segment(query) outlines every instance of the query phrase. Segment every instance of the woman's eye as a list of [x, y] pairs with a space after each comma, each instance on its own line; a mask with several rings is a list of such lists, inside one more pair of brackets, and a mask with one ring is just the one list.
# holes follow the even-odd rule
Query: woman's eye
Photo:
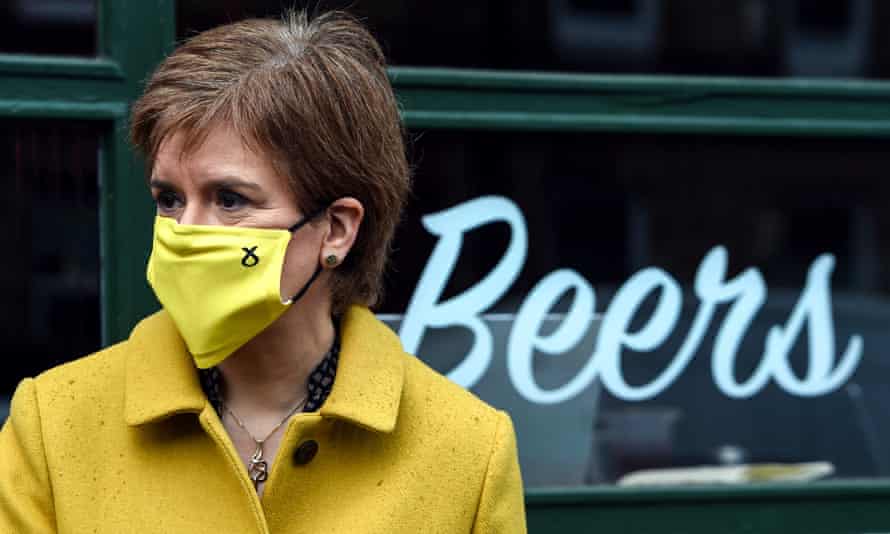
[[246, 198], [239, 194], [229, 190], [220, 190], [218, 193], [218, 204], [224, 209], [231, 210], [241, 208], [246, 204], [247, 200]]
[[158, 206], [161, 210], [167, 211], [171, 211], [177, 208], [178, 203], [178, 199], [174, 192], [168, 191], [161, 191], [156, 198], [156, 202]]

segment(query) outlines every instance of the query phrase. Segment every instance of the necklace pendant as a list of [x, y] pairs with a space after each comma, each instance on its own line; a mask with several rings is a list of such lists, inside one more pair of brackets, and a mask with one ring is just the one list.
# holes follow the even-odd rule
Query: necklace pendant
[[262, 482], [266, 481], [268, 474], [268, 463], [263, 458], [263, 454], [262, 443], [257, 443], [257, 447], [249, 462], [248, 469], [248, 474], [251, 480], [257, 485]]

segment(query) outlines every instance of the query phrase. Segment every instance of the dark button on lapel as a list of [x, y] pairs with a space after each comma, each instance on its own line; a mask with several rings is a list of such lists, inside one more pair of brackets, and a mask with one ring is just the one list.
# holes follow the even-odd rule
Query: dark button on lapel
[[310, 439], [305, 441], [298, 446], [293, 455], [294, 463], [298, 465], [304, 465], [310, 463], [317, 453], [319, 448], [318, 443], [314, 440]]

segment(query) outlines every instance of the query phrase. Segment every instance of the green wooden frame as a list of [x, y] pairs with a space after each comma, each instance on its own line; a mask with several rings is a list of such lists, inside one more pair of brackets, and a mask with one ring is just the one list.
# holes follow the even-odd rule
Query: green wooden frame
[[174, 0], [150, 0], [135, 2], [124, 0], [98, 0], [98, 56], [94, 58], [67, 58], [25, 55], [0, 55], [0, 117], [67, 119], [99, 121], [107, 126], [101, 141], [100, 178], [101, 182], [100, 223], [102, 341], [108, 344], [124, 338], [138, 317], [146, 315], [154, 305], [154, 300], [144, 281], [145, 261], [150, 244], [151, 224], [151, 206], [145, 191], [142, 163], [132, 155], [127, 142], [127, 120], [129, 105], [138, 94], [145, 77], [172, 46], [175, 38]]
[[[569, 75], [527, 72], [471, 71], [450, 69], [392, 68], [390, 72], [408, 128], [437, 129], [643, 133], [883, 138], [890, 137], [890, 83], [865, 81], [789, 80], [690, 77]], [[526, 492], [530, 532], [702, 533], [815, 534], [890, 532], [890, 480], [835, 481], [812, 484], [750, 485], [742, 487], [636, 489], [611, 487], [535, 489]]]
[[581, 490], [544, 490], [526, 493], [529, 532], [536, 533], [576, 532], [638, 534], [680, 533], [689, 534], [876, 534], [890, 532], [890, 513], [887, 508], [890, 497], [890, 484], [884, 481], [839, 481], [805, 485], [796, 484], [750, 485], [739, 487], [715, 487], [652, 489], [608, 488], [592, 488]]
[[890, 85], [882, 82], [861, 81], [789, 80], [687, 77], [575, 75], [492, 71], [466, 71], [447, 69], [392, 68], [391, 75], [400, 97], [408, 127], [424, 128], [681, 133], [752, 135], [874, 137], [890, 135]]
[[[465, 71], [450, 69], [392, 68], [390, 72], [409, 129], [458, 129], [688, 133], [738, 135], [890, 137], [890, 85], [876, 82], [627, 76], [564, 75], [527, 72]], [[91, 59], [0, 55], [0, 117], [80, 119], [99, 121], [106, 125], [100, 161], [101, 191], [102, 338], [105, 345], [124, 338], [136, 322], [157, 306], [143, 278], [150, 243], [152, 208], [146, 194], [142, 162], [131, 154], [126, 138], [128, 106], [138, 94], [143, 80], [174, 43], [174, 0], [99, 0], [99, 56]], [[756, 485], [739, 488], [691, 489], [559, 488], [527, 491], [530, 532], [561, 532], [808, 533], [869, 532], [890, 531], [890, 481], [834, 482], [810, 485]]]

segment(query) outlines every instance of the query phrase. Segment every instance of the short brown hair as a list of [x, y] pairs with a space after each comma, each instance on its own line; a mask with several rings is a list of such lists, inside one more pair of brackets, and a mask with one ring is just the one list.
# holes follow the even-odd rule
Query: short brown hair
[[302, 213], [313, 213], [345, 195], [359, 199], [366, 210], [353, 250], [331, 276], [334, 314], [353, 302], [373, 306], [381, 299], [384, 272], [392, 237], [410, 187], [410, 177], [398, 107], [385, 70], [385, 58], [378, 43], [360, 23], [343, 12], [331, 12], [310, 20], [306, 13], [289, 11], [282, 20], [250, 19], [211, 29], [188, 40], [161, 63], [132, 109], [130, 136], [134, 146], [144, 154], [151, 169], [161, 143], [176, 132], [188, 132], [186, 151], [197, 147], [216, 124], [231, 124], [250, 148], [270, 158], [278, 173], [288, 178]]

